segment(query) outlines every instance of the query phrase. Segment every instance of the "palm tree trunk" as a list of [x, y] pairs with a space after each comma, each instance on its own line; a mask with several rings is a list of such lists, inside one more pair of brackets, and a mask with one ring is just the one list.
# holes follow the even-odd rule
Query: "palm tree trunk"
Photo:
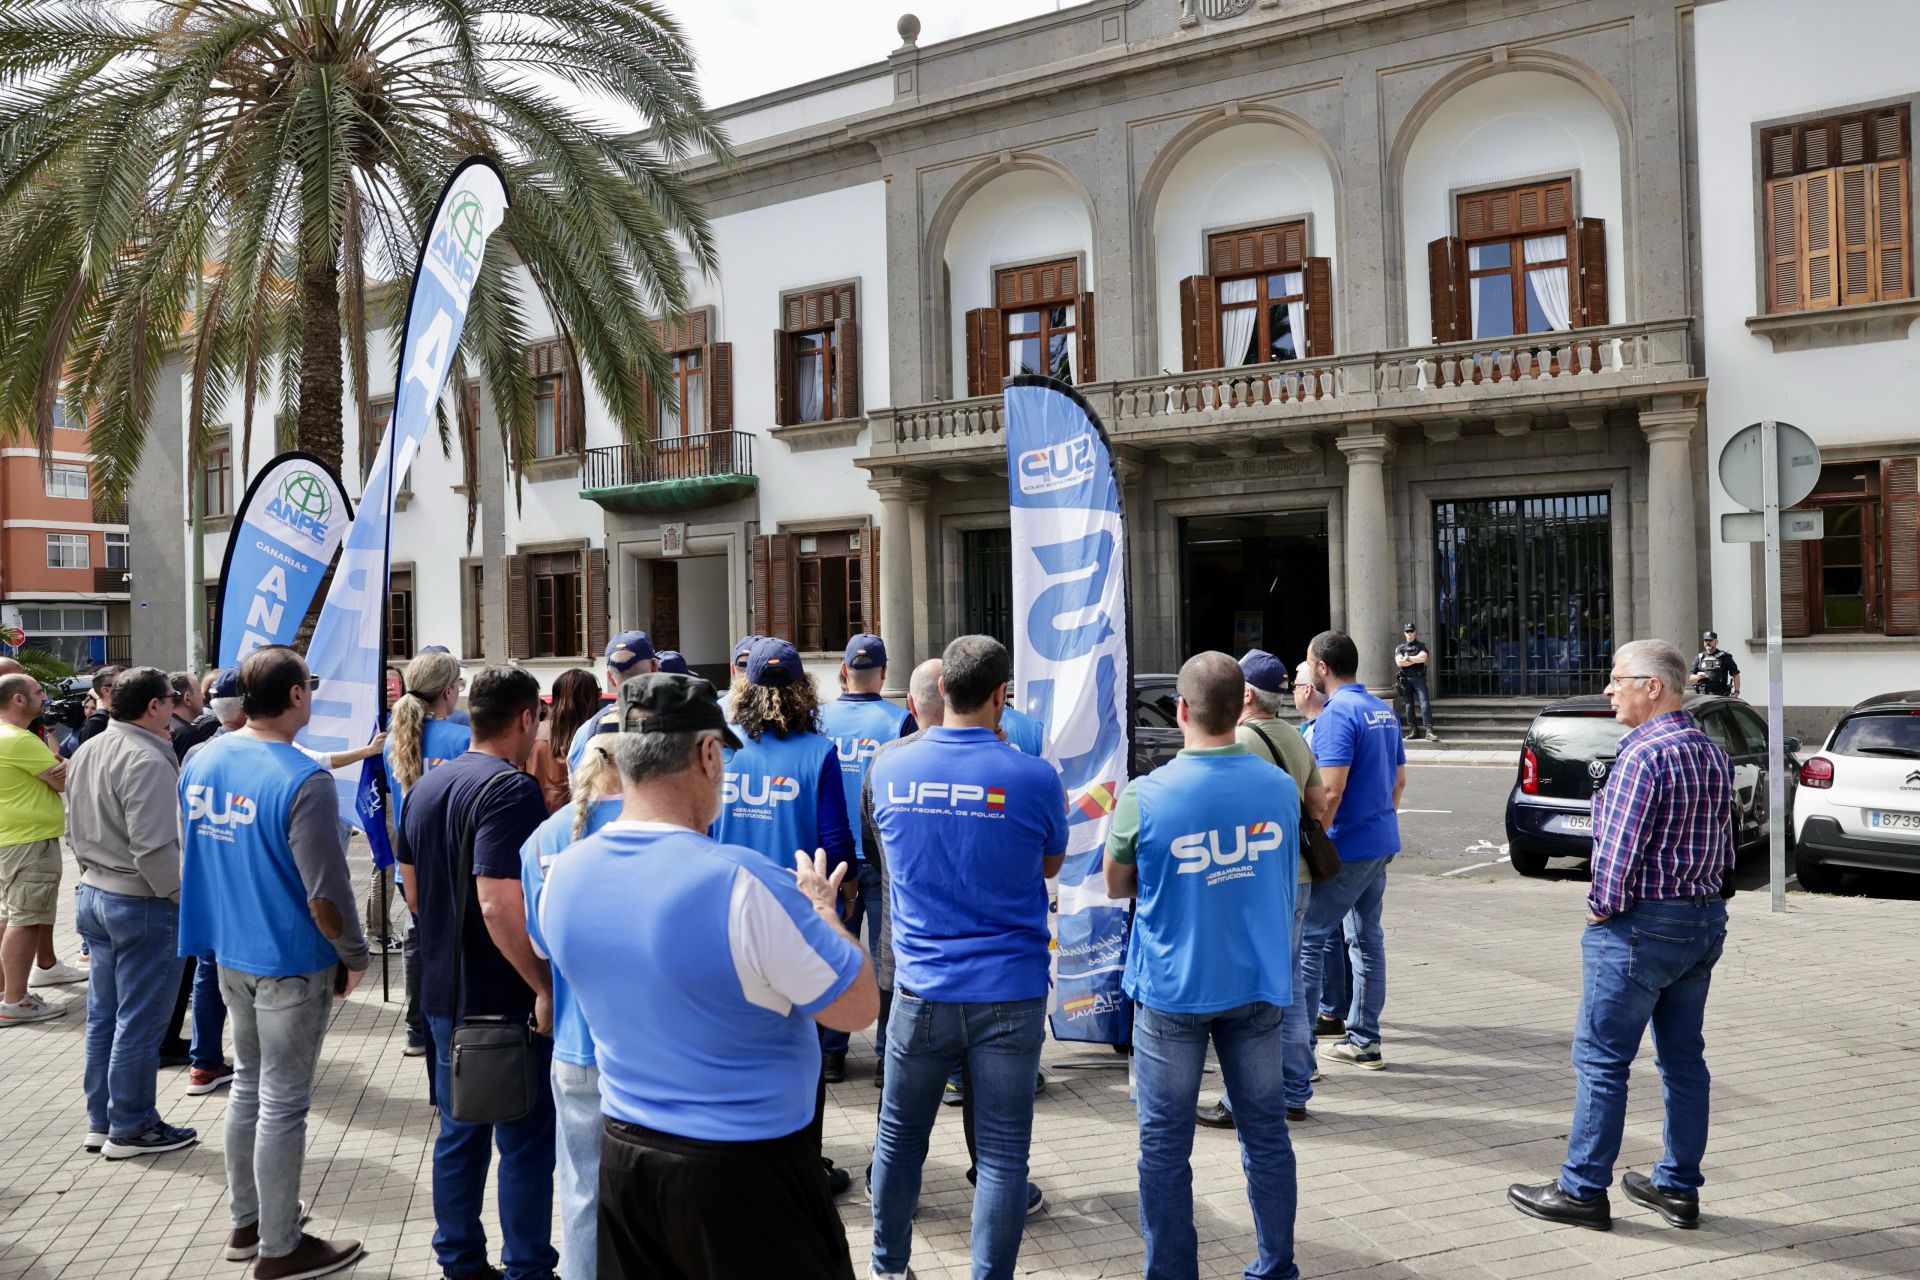
[[302, 270], [302, 342], [297, 433], [298, 447], [326, 461], [337, 472], [341, 471], [343, 451], [343, 366], [338, 265], [333, 259], [309, 261]]

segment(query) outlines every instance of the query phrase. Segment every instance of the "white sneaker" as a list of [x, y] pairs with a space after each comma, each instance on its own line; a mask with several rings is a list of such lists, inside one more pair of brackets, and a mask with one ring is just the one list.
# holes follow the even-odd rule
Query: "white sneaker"
[[66, 1015], [67, 1006], [51, 1004], [29, 993], [18, 1004], [11, 1004], [0, 1000], [0, 1026], [18, 1025], [52, 1019]]
[[34, 989], [86, 982], [89, 976], [88, 971], [58, 961], [51, 967], [34, 966], [30, 974], [29, 988]]
[[97, 1154], [102, 1150], [108, 1139], [108, 1133], [97, 1131], [89, 1131], [84, 1140], [84, 1149], [88, 1152]]

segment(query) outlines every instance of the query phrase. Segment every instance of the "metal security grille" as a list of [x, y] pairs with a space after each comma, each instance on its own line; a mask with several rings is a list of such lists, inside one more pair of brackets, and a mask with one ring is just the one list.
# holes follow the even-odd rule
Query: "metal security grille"
[[1437, 693], [1459, 696], [1557, 696], [1600, 691], [1611, 668], [1614, 635], [1609, 494], [1591, 493], [1532, 498], [1436, 502], [1434, 506]]
[[963, 580], [965, 625], [968, 633], [990, 635], [1012, 647], [1012, 591], [1010, 529], [1000, 528], [968, 531], [963, 534]]

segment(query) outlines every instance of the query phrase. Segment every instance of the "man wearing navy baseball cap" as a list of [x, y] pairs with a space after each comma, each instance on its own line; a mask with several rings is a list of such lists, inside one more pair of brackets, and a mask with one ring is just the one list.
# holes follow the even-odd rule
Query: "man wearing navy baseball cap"
[[[605, 651], [605, 676], [607, 692], [602, 701], [610, 704], [626, 680], [659, 670], [658, 658], [651, 639], [645, 631], [632, 630], [620, 633], [610, 640]], [[570, 772], [578, 768], [584, 755], [588, 739], [596, 732], [602, 718], [617, 718], [610, 706], [600, 714], [591, 717], [577, 729], [570, 744], [567, 759]]]
[[729, 660], [729, 687], [722, 691], [718, 701], [723, 715], [730, 723], [733, 719], [732, 705], [744, 681], [747, 662], [753, 646], [765, 638], [757, 633], [750, 633], [739, 638], [731, 648]]
[[[911, 712], [881, 697], [888, 665], [887, 650], [881, 636], [861, 632], [848, 641], [840, 671], [841, 695], [821, 709], [822, 731], [833, 740], [838, 753], [849, 816], [859, 813], [865, 771], [880, 746], [917, 731]], [[863, 920], [874, 910], [881, 890], [879, 870], [864, 860], [860, 823], [851, 824], [859, 889], [844, 923], [857, 940]], [[828, 1084], [845, 1080], [845, 1061], [850, 1041], [848, 1034], [822, 1028], [823, 1071]], [[881, 1019], [875, 1034], [875, 1044], [884, 1046], [886, 1003], [883, 999]], [[877, 949], [877, 930], [868, 942]]]

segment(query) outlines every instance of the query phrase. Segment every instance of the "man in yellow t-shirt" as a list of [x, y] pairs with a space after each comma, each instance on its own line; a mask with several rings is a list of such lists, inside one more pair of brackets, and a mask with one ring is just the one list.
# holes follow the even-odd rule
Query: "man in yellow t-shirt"
[[0, 1027], [57, 1017], [67, 1010], [32, 995], [28, 987], [80, 980], [83, 975], [59, 963], [51, 950], [61, 874], [59, 843], [66, 824], [62, 799], [66, 767], [29, 728], [42, 709], [43, 693], [38, 681], [28, 674], [0, 675], [0, 911], [4, 918], [4, 932], [0, 934], [0, 974], [4, 974], [4, 994], [0, 996]]

